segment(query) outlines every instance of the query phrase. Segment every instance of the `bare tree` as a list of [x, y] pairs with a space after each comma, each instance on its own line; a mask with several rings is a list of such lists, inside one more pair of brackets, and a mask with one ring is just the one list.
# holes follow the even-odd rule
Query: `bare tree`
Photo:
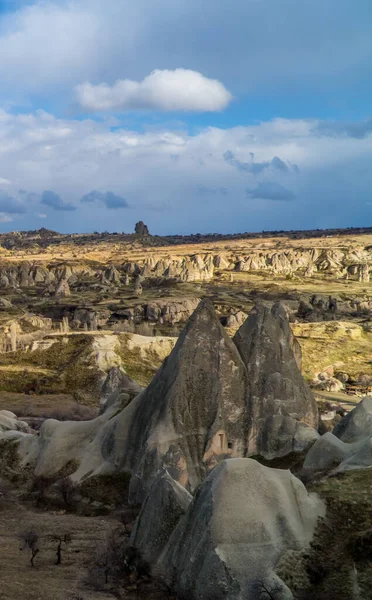
[[57, 547], [56, 554], [57, 556], [56, 565], [60, 565], [62, 562], [62, 549], [63, 545], [68, 545], [71, 541], [73, 536], [69, 533], [61, 534], [55, 533], [51, 535], [51, 537], [52, 541], [57, 543]]
[[73, 498], [76, 488], [74, 483], [70, 477], [64, 477], [56, 483], [56, 491], [60, 494], [66, 506], [70, 504]]
[[103, 578], [105, 584], [108, 584], [110, 576], [113, 572], [114, 568], [114, 558], [117, 546], [116, 532], [117, 531], [113, 530], [107, 534], [106, 540], [103, 546], [98, 549], [94, 563], [92, 571], [96, 579], [97, 584], [99, 579]]
[[260, 578], [254, 585], [255, 598], [258, 600], [281, 600], [282, 596], [283, 590], [282, 586], [276, 581], [271, 582], [266, 579]]
[[39, 551], [38, 544], [39, 536], [36, 531], [32, 529], [28, 529], [18, 535], [20, 539], [23, 543], [23, 545], [20, 549], [21, 551], [25, 549], [29, 549], [31, 553], [30, 563], [31, 567], [34, 567], [34, 560]]
[[39, 506], [45, 499], [45, 494], [47, 489], [51, 482], [51, 481], [44, 477], [40, 476], [41, 477], [34, 477], [31, 486], [31, 493], [36, 493], [36, 506]]
[[107, 535], [104, 544], [98, 548], [96, 556], [90, 572], [90, 581], [98, 590], [103, 583], [105, 584], [117, 582], [122, 579], [125, 567], [125, 551], [127, 542], [124, 537], [121, 529], [113, 528]]

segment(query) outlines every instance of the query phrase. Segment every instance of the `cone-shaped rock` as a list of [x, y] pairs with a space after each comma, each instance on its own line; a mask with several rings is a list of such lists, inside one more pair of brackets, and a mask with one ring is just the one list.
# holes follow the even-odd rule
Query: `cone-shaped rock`
[[258, 598], [255, 587], [259, 581], [266, 581], [268, 589], [278, 587], [276, 595], [266, 597], [289, 599], [294, 597], [275, 574], [275, 567], [281, 556], [289, 549], [300, 550], [310, 542], [319, 516], [324, 516], [325, 505], [317, 496], [308, 494], [303, 484], [288, 471], [265, 467], [254, 460], [242, 458], [222, 461], [208, 476], [196, 493], [185, 515], [179, 522], [158, 562], [157, 566], [163, 578], [170, 584], [174, 583], [175, 590], [179, 597], [191, 600], [236, 600], [242, 598]]
[[269, 306], [263, 303], [257, 305], [251, 312], [248, 318], [235, 335], [233, 339], [246, 366], [248, 375], [247, 400], [247, 409], [249, 413], [249, 430], [248, 455], [261, 455], [269, 459], [286, 455], [294, 451], [300, 451], [316, 439], [317, 433], [310, 428], [318, 428], [318, 412], [315, 400], [300, 371], [301, 359], [301, 349], [291, 330], [285, 308], [279, 303]]
[[55, 297], [67, 297], [71, 295], [69, 284], [67, 280], [68, 279], [61, 279], [60, 283], [58, 285], [55, 293]]
[[222, 327], [211, 303], [204, 300], [199, 305], [181, 334], [173, 350], [138, 401], [136, 410], [132, 417], [126, 456], [133, 474], [132, 483], [144, 484], [146, 490], [160, 465], [164, 465], [174, 479], [191, 490], [195, 489], [210, 468], [214, 466], [221, 456], [244, 456], [246, 445], [246, 370], [235, 346]]

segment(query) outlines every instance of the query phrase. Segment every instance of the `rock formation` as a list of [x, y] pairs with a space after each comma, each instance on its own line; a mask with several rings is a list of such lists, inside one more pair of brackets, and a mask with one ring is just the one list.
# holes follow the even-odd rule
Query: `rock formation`
[[[139, 256], [136, 263], [128, 259], [123, 265], [99, 266], [93, 267], [86, 264], [66, 263], [57, 265], [53, 263], [41, 265], [25, 261], [17, 265], [12, 262], [0, 268], [0, 287], [6, 288], [12, 287], [48, 286], [64, 278], [72, 285], [87, 285], [87, 278], [97, 279], [103, 284], [120, 285], [123, 274], [135, 276], [141, 273], [147, 277], [166, 278], [189, 282], [213, 280], [216, 270], [219, 276], [224, 272], [267, 272], [274, 276], [291, 276], [297, 274], [309, 277], [322, 273], [338, 278], [345, 276], [364, 283], [369, 281], [372, 262], [372, 252], [371, 247], [350, 248], [346, 247], [337, 249], [292, 247], [280, 249], [270, 248], [255, 249], [249, 247], [238, 254], [232, 249], [216, 253], [209, 251], [192, 254], [173, 255], [156, 252]], [[136, 224], [136, 234], [142, 236], [149, 236], [148, 227], [141, 221]]]
[[100, 399], [100, 407], [101, 413], [114, 404], [118, 404], [119, 408], [125, 408], [131, 401], [135, 397], [144, 389], [136, 382], [128, 376], [122, 368], [118, 367], [113, 367], [109, 372], [102, 387]]
[[15, 414], [9, 411], [4, 410], [0, 410], [0, 440], [6, 439], [10, 440], [15, 439], [20, 439], [23, 435], [31, 433], [31, 430], [26, 422], [19, 420]]
[[104, 279], [110, 283], [116, 284], [120, 283], [120, 274], [114, 265], [112, 265], [105, 269], [104, 274]]
[[[218, 457], [231, 454], [238, 456], [244, 455], [247, 417], [245, 410], [246, 371], [236, 348], [220, 324], [210, 302], [202, 301], [190, 319], [180, 336], [175, 347], [145, 391], [137, 397], [138, 405], [132, 417], [132, 424], [125, 454], [130, 463], [133, 476], [132, 494], [143, 498], [144, 490], [148, 488], [158, 468], [164, 464], [174, 479], [191, 490], [195, 489], [210, 468], [216, 464]], [[143, 449], [139, 455], [138, 448]]]
[[152, 564], [156, 563], [167, 544], [172, 533], [180, 519], [186, 512], [192, 500], [191, 494], [182, 486], [178, 483], [165, 471], [161, 471], [155, 481], [142, 505], [141, 510], [131, 536], [131, 544], [140, 550], [144, 559]]
[[340, 423], [335, 428], [333, 432], [335, 436], [342, 440], [344, 442], [354, 442], [363, 439], [372, 435], [372, 398], [365, 398], [359, 402], [355, 408], [344, 416]]
[[149, 235], [149, 231], [147, 225], [145, 225], [143, 221], [140, 221], [136, 223], [135, 228], [135, 233], [138, 235], [145, 236]]
[[[180, 519], [157, 563], [157, 568], [168, 583], [173, 585], [180, 597], [190, 600], [233, 600], [258, 597], [257, 583], [264, 581], [269, 589], [280, 588], [275, 598], [291, 599], [293, 595], [275, 574], [275, 568], [278, 561], [287, 550], [298, 550], [307, 546], [311, 540], [318, 518], [325, 514], [324, 503], [314, 495], [309, 495], [301, 482], [288, 471], [268, 468], [261, 465], [255, 460], [243, 458], [223, 461], [212, 471], [197, 492], [185, 515]], [[149, 531], [147, 540], [136, 539], [144, 550], [151, 545], [154, 534]], [[148, 512], [156, 511], [149, 498], [147, 502]], [[145, 506], [141, 518], [145, 521]]]
[[[78, 448], [75, 457], [81, 462], [75, 477], [80, 478], [88, 473], [99, 473], [123, 470], [131, 472], [130, 497], [132, 501], [143, 501], [160, 468], [165, 467], [174, 480], [193, 492], [211, 469], [223, 458], [259, 455], [269, 459], [306, 450], [317, 438], [317, 411], [314, 399], [303, 380], [298, 367], [300, 359], [299, 349], [291, 333], [284, 309], [281, 305], [257, 307], [235, 337], [238, 349], [222, 327], [211, 303], [205, 299], [199, 305], [181, 334], [174, 348], [147, 388], [138, 395], [112, 419], [81, 425], [71, 424], [72, 441], [68, 456], [72, 457], [75, 435]], [[38, 465], [39, 475], [45, 467], [49, 474], [48, 455], [53, 465], [53, 453], [61, 436], [69, 437], [69, 425], [45, 422], [40, 434], [42, 466]], [[100, 368], [107, 370], [107, 352], [116, 341], [115, 336], [99, 336], [104, 365]], [[117, 370], [111, 375], [116, 387], [121, 376]], [[103, 394], [107, 403], [112, 385], [109, 380], [107, 393]], [[115, 404], [115, 397], [109, 404], [109, 411]]]
[[69, 284], [67, 280], [68, 279], [61, 279], [60, 283], [58, 285], [54, 296], [58, 298], [67, 297], [71, 295]]
[[358, 265], [358, 272], [357, 270], [358, 276], [358, 281], [363, 282], [369, 282], [370, 280], [369, 265], [367, 264], [360, 264], [362, 265]]
[[180, 298], [172, 297], [153, 300], [144, 304], [138, 304], [129, 308], [118, 309], [113, 312], [110, 319], [110, 323], [125, 321], [133, 322], [137, 324], [144, 322], [156, 323], [168, 325], [172, 325], [187, 321], [190, 317], [200, 302], [200, 299], [192, 297]]
[[310, 389], [301, 375], [301, 349], [291, 330], [285, 309], [279, 302], [271, 306], [260, 304], [255, 308], [233, 338], [247, 369], [247, 398], [246, 402], [249, 424], [248, 455], [260, 455], [270, 459], [306, 448], [308, 441], [318, 439], [315, 430], [318, 426], [318, 412], [315, 400]]
[[335, 427], [332, 433], [326, 433], [315, 443], [309, 451], [304, 462], [304, 470], [319, 471], [328, 471], [335, 469], [339, 472], [352, 469], [372, 467], [372, 398], [364, 398], [351, 412], [347, 413]]

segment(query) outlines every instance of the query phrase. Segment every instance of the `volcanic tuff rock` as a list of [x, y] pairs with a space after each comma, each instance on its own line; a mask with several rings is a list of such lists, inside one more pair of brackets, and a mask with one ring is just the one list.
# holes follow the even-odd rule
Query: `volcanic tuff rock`
[[238, 456], [244, 455], [247, 417], [245, 406], [246, 371], [235, 346], [220, 324], [211, 303], [207, 301], [202, 301], [181, 334], [172, 352], [163, 364], [146, 390], [138, 398], [138, 405], [132, 416], [132, 424], [125, 454], [130, 463], [133, 476], [132, 494], [144, 497], [142, 488], [148, 489], [150, 483], [159, 467], [164, 465], [175, 480], [194, 490], [203, 478], [208, 469], [215, 465], [218, 456], [231, 454]]
[[67, 280], [68, 279], [62, 279], [58, 285], [55, 294], [56, 297], [66, 297], [71, 295], [69, 284]]
[[100, 399], [100, 407], [101, 413], [114, 404], [119, 402], [120, 407], [123, 408], [130, 403], [131, 400], [141, 392], [143, 388], [136, 382], [128, 376], [122, 368], [118, 367], [114, 367], [110, 369], [102, 387]]
[[210, 301], [203, 301], [193, 315], [181, 334], [173, 350], [147, 388], [142, 392], [122, 411], [107, 422], [94, 420], [85, 425], [56, 423], [49, 426], [47, 421], [42, 427], [40, 439], [42, 449], [37, 469], [39, 473], [45, 469], [49, 475], [55, 463], [60, 469], [61, 451], [56, 463], [53, 456], [62, 436], [68, 438], [70, 425], [72, 438], [67, 456], [70, 460], [75, 442], [78, 446], [75, 458], [82, 462], [75, 476], [79, 478], [90, 472], [109, 472], [113, 470], [126, 470], [132, 473], [131, 498], [142, 502], [161, 465], [165, 466], [173, 478], [191, 490], [195, 489], [207, 472], [221, 456], [241, 456], [245, 454], [247, 431], [247, 417], [245, 409], [246, 370], [236, 348], [221, 326]]
[[362, 400], [355, 408], [344, 416], [339, 424], [335, 428], [333, 432], [335, 436], [342, 440], [344, 442], [354, 442], [369, 436], [372, 435], [372, 398], [367, 397]]
[[[222, 458], [259, 454], [267, 458], [280, 457], [292, 452], [301, 452], [315, 441], [319, 434], [311, 427], [317, 425], [317, 412], [315, 402], [300, 373], [296, 360], [300, 360], [299, 349], [291, 333], [284, 309], [279, 305], [258, 307], [237, 334], [238, 350], [221, 325], [211, 303], [204, 299], [193, 314], [172, 351], [147, 388], [134, 398], [125, 409], [108, 421], [100, 421], [101, 426], [96, 428], [96, 420], [77, 428], [71, 423], [71, 434], [77, 433], [78, 452], [75, 457], [82, 462], [74, 477], [78, 479], [87, 474], [125, 470], [131, 472], [130, 497], [132, 501], [142, 502], [157, 475], [159, 468], [164, 467], [174, 479], [191, 491], [195, 490], [207, 473]], [[68, 425], [61, 429], [57, 425], [49, 426], [47, 421], [42, 428], [40, 436], [43, 448], [50, 445], [50, 462], [53, 463], [53, 449], [60, 444], [53, 439], [69, 435]], [[43, 467], [49, 471], [46, 449], [43, 453]], [[68, 455], [71, 460], [73, 441]]]
[[140, 221], [136, 223], [135, 228], [135, 233], [142, 236], [145, 235], [149, 235], [149, 231], [147, 225], [145, 225], [143, 221]]
[[168, 324], [172, 325], [181, 322], [187, 321], [199, 304], [200, 299], [195, 297], [177, 298], [170, 297], [150, 301], [144, 304], [136, 304], [135, 306], [127, 308], [118, 308], [111, 314], [110, 323], [125, 321], [134, 322], [137, 324], [146, 321], [153, 323]]
[[312, 446], [307, 455], [304, 464], [304, 470], [328, 470], [336, 468], [338, 472], [352, 469], [372, 467], [372, 398], [364, 398], [354, 409], [343, 417], [341, 421], [337, 424], [332, 433], [326, 433]]
[[[222, 253], [207, 252], [187, 255], [174, 255], [155, 253], [148, 257], [145, 255], [138, 258], [136, 262], [128, 261], [106, 267], [74, 263], [49, 263], [42, 265], [25, 261], [18, 265], [11, 264], [2, 266], [0, 270], [0, 287], [25, 287], [43, 285], [48, 287], [64, 278], [72, 285], [92, 286], [94, 280], [110, 286], [128, 282], [122, 275], [136, 276], [140, 273], [147, 278], [156, 277], [175, 279], [188, 282], [213, 280], [216, 271], [242, 271], [246, 272], [265, 271], [278, 276], [297, 274], [310, 277], [322, 272], [337, 278], [352, 278], [363, 283], [369, 281], [372, 262], [372, 246], [355, 248], [318, 248], [248, 249], [242, 253], [234, 253], [233, 249]], [[146, 226], [142, 224], [146, 236]]]
[[27, 423], [23, 421], [19, 420], [15, 414], [9, 411], [1, 410], [0, 413], [0, 439], [16, 439], [24, 434], [32, 432], [31, 431]]
[[248, 318], [235, 335], [233, 339], [239, 351], [248, 373], [247, 384], [247, 398], [246, 402], [249, 424], [248, 455], [261, 455], [268, 459], [285, 455], [293, 451], [298, 451], [303, 441], [315, 440], [318, 436], [313, 429], [306, 430], [307, 427], [316, 429], [318, 425], [318, 412], [315, 400], [310, 389], [301, 375], [301, 349], [291, 330], [285, 308], [279, 302], [271, 306], [259, 303], [251, 312]]
[[155, 563], [167, 544], [172, 533], [181, 517], [184, 515], [192, 500], [191, 494], [182, 486], [178, 483], [165, 471], [161, 471], [150, 490], [143, 504], [131, 536], [131, 544], [141, 551], [143, 558], [153, 564]]
[[[318, 519], [325, 514], [324, 504], [317, 496], [308, 494], [303, 484], [288, 471], [265, 467], [254, 460], [242, 458], [222, 461], [209, 475], [197, 492], [185, 515], [179, 522], [157, 564], [157, 568], [168, 583], [173, 583], [179, 596], [191, 600], [239, 600], [243, 598], [255, 598], [260, 591], [256, 587], [259, 581], [264, 581], [268, 588], [280, 587], [280, 594], [274, 595], [284, 600], [292, 598], [292, 594], [275, 574], [275, 566], [284, 552], [290, 549], [298, 550], [309, 545]], [[150, 531], [147, 544], [151, 546], [152, 536]], [[147, 506], [156, 509], [148, 499]]]

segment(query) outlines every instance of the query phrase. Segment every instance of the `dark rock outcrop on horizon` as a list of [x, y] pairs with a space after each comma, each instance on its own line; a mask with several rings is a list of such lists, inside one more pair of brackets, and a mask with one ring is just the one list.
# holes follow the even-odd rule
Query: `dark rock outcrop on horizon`
[[135, 228], [135, 233], [138, 235], [144, 236], [148, 236], [149, 235], [149, 231], [147, 225], [145, 225], [143, 221], [140, 221], [136, 223]]

